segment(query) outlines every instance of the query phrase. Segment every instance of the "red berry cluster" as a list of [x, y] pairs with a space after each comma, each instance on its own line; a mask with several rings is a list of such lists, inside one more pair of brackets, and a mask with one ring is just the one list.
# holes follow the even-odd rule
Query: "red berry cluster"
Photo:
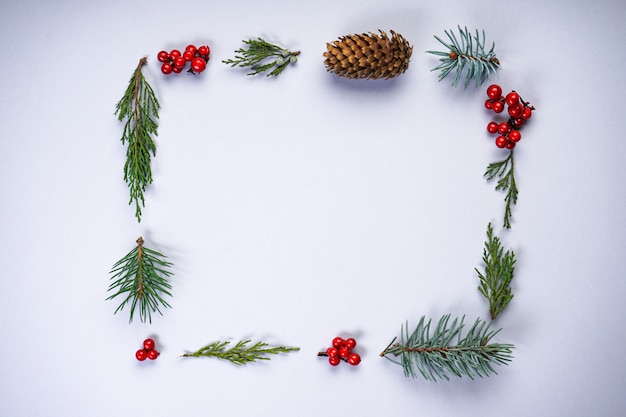
[[323, 352], [319, 352], [318, 356], [328, 357], [328, 360], [331, 366], [337, 366], [340, 362], [342, 360], [354, 366], [358, 365], [361, 361], [361, 358], [359, 354], [351, 351], [356, 347], [356, 340], [353, 338], [344, 339], [340, 337], [335, 337], [332, 341], [332, 346]]
[[138, 350], [135, 355], [136, 359], [140, 361], [143, 361], [147, 359], [154, 360], [161, 354], [155, 349], [155, 343], [153, 339], [149, 338], [144, 340], [143, 345], [143, 349]]
[[157, 56], [158, 61], [162, 63], [161, 70], [164, 74], [177, 73], [181, 73], [188, 62], [192, 65], [188, 72], [193, 73], [200, 73], [206, 69], [206, 65], [209, 59], [210, 52], [210, 48], [205, 45], [196, 48], [196, 46], [191, 44], [186, 47], [184, 52], [174, 49], [169, 52], [163, 50], [158, 53]]
[[513, 149], [522, 136], [519, 130], [531, 116], [534, 108], [521, 99], [520, 95], [514, 90], [510, 92], [505, 96], [502, 95], [502, 89], [499, 85], [493, 84], [488, 87], [487, 92], [488, 99], [485, 102], [485, 107], [497, 113], [503, 113], [506, 104], [509, 117], [509, 121], [497, 123], [493, 121], [487, 124], [487, 131], [492, 134], [498, 134], [495, 142], [497, 147], [502, 148]]

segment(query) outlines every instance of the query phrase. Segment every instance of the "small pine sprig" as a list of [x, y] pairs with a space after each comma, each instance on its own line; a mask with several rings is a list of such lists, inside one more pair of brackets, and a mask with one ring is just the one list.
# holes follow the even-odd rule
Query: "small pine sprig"
[[504, 228], [511, 229], [511, 223], [512, 211], [511, 206], [516, 204], [518, 196], [518, 190], [514, 174], [514, 151], [510, 150], [509, 155], [504, 160], [491, 163], [488, 166], [484, 176], [488, 182], [498, 177], [498, 179], [495, 189], [504, 191], [506, 192], [505, 199]]
[[301, 350], [297, 347], [288, 347], [282, 346], [270, 347], [266, 342], [256, 342], [250, 346], [247, 346], [252, 340], [238, 341], [234, 346], [228, 348], [230, 341], [217, 341], [201, 348], [194, 352], [182, 354], [181, 357], [214, 357], [220, 359], [226, 360], [238, 366], [259, 360], [271, 360], [265, 355], [274, 355], [282, 353], [287, 353]]
[[489, 51], [485, 51], [485, 34], [483, 30], [482, 35], [482, 39], [477, 29], [473, 36], [466, 27], [463, 30], [459, 25], [458, 27], [460, 42], [452, 31], [444, 31], [451, 43], [446, 43], [442, 39], [435, 35], [434, 38], [447, 48], [449, 51], [425, 51], [428, 53], [443, 57], [439, 59], [440, 64], [430, 71], [442, 70], [439, 76], [439, 81], [443, 80], [452, 70], [457, 71], [451, 86], [457, 86], [464, 72], [465, 74], [464, 87], [467, 87], [472, 79], [475, 80], [476, 86], [483, 84], [488, 80], [491, 74], [496, 74], [500, 64], [494, 51], [495, 43], [493, 43]]
[[489, 308], [491, 319], [494, 320], [502, 311], [506, 307], [513, 297], [512, 291], [510, 285], [514, 275], [516, 261], [514, 252], [510, 250], [504, 251], [499, 237], [494, 235], [493, 228], [490, 222], [487, 228], [487, 241], [485, 242], [483, 254], [483, 261], [485, 265], [484, 273], [475, 268], [479, 278], [480, 282], [478, 289], [481, 293], [489, 302]]
[[258, 39], [243, 40], [244, 44], [248, 45], [248, 49], [241, 49], [235, 50], [236, 55], [234, 59], [223, 60], [222, 62], [233, 67], [237, 66], [242, 67], [251, 67], [251, 71], [246, 75], [255, 75], [260, 73], [270, 71], [265, 75], [270, 76], [277, 76], [291, 63], [297, 62], [297, 57], [300, 53], [300, 51], [293, 52], [270, 43], [259, 37]]
[[[384, 351], [379, 355], [403, 367], [405, 377], [417, 378], [419, 372], [426, 380], [433, 381], [440, 379], [450, 380], [449, 375], [454, 375], [458, 377], [466, 376], [473, 380], [475, 376], [486, 377], [497, 373], [492, 364], [508, 364], [512, 359], [512, 350], [514, 346], [510, 344], [489, 343], [500, 330], [494, 331], [490, 329], [490, 325], [478, 318], [463, 338], [461, 334], [464, 327], [464, 315], [460, 320], [456, 318], [449, 324], [450, 314], [441, 317], [431, 336], [431, 320], [426, 321], [423, 316], [414, 331], [409, 334], [408, 323], [401, 328], [401, 338], [399, 343], [395, 337]], [[400, 360], [392, 358], [400, 356]]]
[[135, 310], [138, 309], [140, 320], [144, 323], [147, 319], [151, 324], [152, 313], [157, 312], [162, 315], [161, 308], [171, 308], [163, 296], [172, 296], [170, 291], [172, 287], [168, 280], [172, 273], [169, 269], [173, 264], [165, 260], [166, 256], [160, 253], [145, 247], [143, 238], [139, 237], [136, 242], [137, 246], [121, 259], [114, 264], [111, 271], [113, 281], [110, 285], [108, 291], [114, 292], [107, 300], [113, 299], [119, 296], [124, 298], [113, 314], [123, 309], [125, 305], [130, 303], [130, 316], [129, 323], [133, 321]]
[[152, 174], [150, 165], [151, 157], [155, 155], [156, 145], [152, 137], [158, 135], [156, 119], [159, 119], [158, 112], [160, 106], [154, 91], [143, 75], [142, 68], [148, 62], [146, 56], [140, 60], [131, 78], [128, 86], [123, 96], [116, 105], [115, 113], [120, 121], [126, 120], [121, 140], [123, 144], [128, 144], [124, 169], [124, 180], [128, 185], [130, 192], [129, 204], [135, 203], [135, 216], [140, 223], [142, 212], [141, 207], [145, 207], [144, 193], [148, 184], [152, 183]]

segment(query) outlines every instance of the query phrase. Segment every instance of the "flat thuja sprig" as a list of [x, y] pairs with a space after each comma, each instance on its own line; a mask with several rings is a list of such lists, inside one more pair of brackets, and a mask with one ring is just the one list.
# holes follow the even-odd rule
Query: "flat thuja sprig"
[[135, 310], [138, 309], [140, 319], [143, 323], [147, 320], [151, 323], [152, 312], [157, 312], [162, 315], [161, 308], [171, 308], [163, 296], [173, 296], [170, 292], [172, 287], [168, 280], [172, 273], [168, 270], [173, 264], [165, 260], [166, 256], [143, 246], [144, 242], [141, 236], [136, 240], [137, 246], [115, 264], [110, 272], [114, 281], [110, 285], [108, 291], [114, 292], [107, 300], [113, 299], [119, 296], [123, 299], [114, 314], [121, 310], [130, 303], [130, 323], [133, 319]]
[[291, 63], [297, 62], [297, 57], [300, 53], [300, 51], [293, 52], [270, 43], [261, 38], [242, 41], [244, 44], [249, 45], [247, 49], [241, 49], [235, 50], [236, 55], [234, 59], [223, 60], [222, 62], [233, 67], [237, 66], [242, 67], [251, 67], [251, 71], [246, 75], [253, 75], [269, 71], [266, 76], [277, 76]]
[[452, 70], [456, 71], [452, 86], [457, 86], [464, 72], [465, 78], [464, 87], [467, 87], [472, 79], [475, 80], [476, 86], [483, 84], [487, 81], [492, 73], [496, 74], [500, 64], [494, 52], [495, 44], [494, 42], [489, 50], [485, 52], [485, 34], [483, 30], [481, 38], [477, 29], [474, 36], [472, 36], [466, 26], [463, 30], [458, 26], [460, 41], [452, 31], [444, 31], [449, 40], [449, 43], [444, 42], [440, 37], [434, 36], [438, 41], [448, 49], [448, 51], [425, 51], [434, 55], [441, 56], [439, 65], [432, 69], [432, 71], [442, 70], [439, 76], [439, 81], [443, 80]]
[[124, 180], [128, 185], [130, 192], [129, 204], [135, 203], [135, 217], [140, 222], [142, 213], [141, 206], [145, 207], [144, 194], [147, 185], [152, 183], [152, 174], [150, 165], [151, 157], [155, 155], [156, 147], [152, 135], [157, 136], [157, 127], [158, 112], [160, 105], [153, 90], [142, 74], [142, 67], [148, 62], [146, 56], [140, 60], [132, 76], [122, 99], [117, 103], [115, 113], [120, 121], [126, 120], [121, 140], [123, 144], [127, 144], [126, 162], [124, 166]]
[[514, 175], [514, 154], [513, 150], [510, 150], [509, 155], [504, 160], [491, 163], [488, 166], [484, 176], [488, 182], [498, 177], [498, 179], [495, 189], [504, 191], [506, 192], [505, 199], [504, 228], [510, 229], [512, 213], [511, 206], [517, 202], [518, 194], [518, 190]]
[[493, 229], [490, 222], [487, 228], [487, 241], [485, 242], [483, 254], [483, 261], [485, 265], [484, 274], [476, 268], [480, 283], [478, 289], [489, 302], [489, 309], [492, 320], [496, 318], [511, 300], [513, 296], [510, 285], [514, 275], [515, 265], [516, 260], [514, 252], [509, 250], [505, 252], [501, 244], [500, 238], [494, 235]]
[[257, 342], [249, 346], [250, 340], [238, 341], [234, 346], [229, 347], [230, 341], [217, 341], [201, 348], [194, 352], [181, 355], [181, 357], [214, 357], [220, 359], [226, 360], [236, 365], [242, 365], [259, 360], [271, 360], [265, 355], [272, 355], [301, 350], [297, 347], [288, 347], [282, 346], [270, 347], [266, 342]]
[[459, 377], [466, 376], [473, 380], [475, 376], [486, 377], [497, 373], [491, 365], [496, 364], [508, 364], [512, 359], [513, 344], [506, 344], [490, 343], [491, 339], [501, 330], [490, 330], [490, 325], [478, 318], [463, 337], [461, 332], [464, 328], [464, 316], [460, 320], [456, 318], [449, 324], [450, 315], [446, 315], [441, 318], [431, 334], [431, 320], [426, 321], [423, 316], [414, 331], [409, 334], [408, 323], [401, 328], [401, 337], [399, 343], [395, 337], [380, 355], [402, 367], [406, 377], [416, 378], [419, 372], [426, 380], [436, 381], [438, 378], [448, 380], [450, 374]]

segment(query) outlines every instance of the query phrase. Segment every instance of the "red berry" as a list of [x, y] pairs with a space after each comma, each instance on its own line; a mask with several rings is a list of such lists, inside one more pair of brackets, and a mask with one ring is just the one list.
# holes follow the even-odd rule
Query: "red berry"
[[507, 142], [505, 146], [507, 150], [508, 149], [511, 150], [515, 147], [515, 143], [510, 141], [508, 142]]
[[184, 67], [186, 63], [186, 59], [182, 56], [178, 57], [174, 60], [174, 68], [184, 68]]
[[137, 360], [142, 361], [146, 360], [146, 359], [148, 356], [147, 350], [141, 349], [137, 351], [135, 355]]
[[500, 101], [495, 101], [493, 104], [493, 111], [496, 113], [501, 113], [504, 109], [504, 103]]
[[496, 138], [495, 143], [498, 148], [504, 148], [508, 142], [508, 139], [504, 136], [501, 135]]
[[355, 339], [353, 338], [347, 338], [345, 341], [345, 347], [346, 347], [350, 350], [355, 348], [357, 344]]
[[520, 128], [524, 125], [525, 121], [526, 120], [520, 117], [513, 120], [513, 123], [516, 128]]
[[191, 51], [195, 56], [195, 54], [197, 50], [196, 46], [192, 44], [189, 44], [185, 49], [185, 51]]
[[149, 338], [144, 340], [143, 345], [144, 349], [148, 351], [155, 348], [155, 343], [153, 339]]
[[357, 366], [361, 361], [360, 355], [356, 353], [352, 353], [348, 356], [347, 361], [350, 365]]
[[199, 55], [206, 58], [210, 55], [210, 49], [208, 46], [204, 45], [197, 48], [197, 50], [198, 55]]
[[492, 110], [493, 108], [494, 101], [490, 99], [487, 99], [485, 102], [485, 108], [489, 110]]
[[157, 57], [158, 61], [163, 63], [168, 61], [170, 57], [168, 52], [163, 50], [163, 51], [158, 52]]
[[186, 50], [182, 55], [186, 61], [191, 61], [195, 56], [195, 52], [190, 50]]
[[520, 98], [519, 94], [514, 91], [512, 91], [506, 95], [505, 101], [508, 106], [514, 106], [520, 103]]
[[163, 74], [169, 74], [172, 72], [173, 68], [171, 64], [166, 62], [167, 63], [163, 63], [161, 67], [161, 70]]
[[182, 56], [182, 54], [179, 50], [173, 49], [175, 50], [171, 50], [169, 55], [172, 59], [176, 59], [178, 57]]
[[339, 350], [339, 357], [343, 359], [347, 359], [350, 353], [350, 349], [348, 349], [344, 344]]
[[337, 356], [335, 357], [329, 357], [328, 361], [331, 366], [338, 366], [341, 361], [341, 359]]
[[327, 356], [330, 357], [338, 357], [339, 355], [339, 351], [337, 348], [333, 347], [329, 347], [326, 351]]
[[197, 57], [192, 59], [191, 63], [191, 67], [194, 72], [199, 73], [205, 70], [206, 68], [206, 62], [203, 58]]
[[506, 122], [501, 122], [498, 126], [498, 133], [502, 134], [503, 135], [509, 132], [510, 131], [510, 127], [508, 123]]
[[495, 84], [491, 85], [487, 88], [487, 95], [490, 99], [494, 100], [498, 99], [501, 95], [502, 91], [501, 87]]
[[508, 111], [509, 115], [513, 118], [518, 118], [522, 116], [524, 109], [520, 104], [515, 104], [517, 105], [509, 106]]
[[487, 126], [487, 131], [492, 134], [494, 134], [498, 132], [498, 123], [491, 121]]
[[335, 337], [332, 341], [332, 346], [338, 349], [344, 346], [345, 342], [343, 338], [339, 337]]
[[182, 72], [183, 68], [184, 67], [178, 67], [174, 66], [173, 68], [172, 66], [172, 72], [176, 73], [177, 74]]
[[160, 353], [157, 351], [153, 349], [152, 349], [148, 351], [147, 354], [148, 359], [153, 360], [157, 359]]
[[532, 109], [529, 107], [524, 107], [522, 115], [523, 120], [524, 119], [528, 119], [531, 117], [532, 113]]
[[513, 130], [509, 133], [508, 137], [510, 141], [515, 143], [518, 142], [521, 138], [521, 132], [520, 134], [519, 130]]

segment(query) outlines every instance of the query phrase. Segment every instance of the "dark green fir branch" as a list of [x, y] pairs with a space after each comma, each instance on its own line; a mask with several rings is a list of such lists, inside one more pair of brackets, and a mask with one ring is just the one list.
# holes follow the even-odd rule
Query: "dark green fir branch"
[[476, 269], [480, 282], [478, 289], [488, 301], [490, 314], [492, 320], [496, 318], [511, 300], [513, 296], [510, 285], [514, 275], [515, 265], [516, 260], [514, 252], [509, 250], [505, 252], [501, 244], [500, 238], [494, 235], [492, 224], [489, 223], [487, 229], [487, 240], [485, 244], [483, 253], [484, 273]]
[[437, 36], [433, 37], [443, 45], [448, 51], [426, 51], [426, 52], [440, 57], [440, 64], [431, 70], [436, 71], [440, 70], [439, 81], [443, 80], [450, 72], [455, 71], [455, 75], [452, 85], [457, 86], [464, 73], [465, 75], [464, 87], [468, 86], [472, 79], [475, 81], [476, 86], [486, 83], [491, 75], [497, 73], [500, 63], [494, 52], [495, 44], [494, 42], [488, 51], [485, 50], [485, 32], [480, 36], [477, 29], [473, 36], [466, 27], [463, 29], [458, 25], [459, 37], [458, 39], [452, 31], [444, 31], [448, 38], [449, 42], [446, 42]]
[[501, 330], [490, 330], [490, 325], [478, 318], [462, 337], [464, 326], [464, 317], [460, 319], [456, 318], [450, 323], [450, 315], [445, 315], [439, 321], [431, 334], [431, 320], [426, 321], [423, 316], [414, 331], [409, 332], [408, 323], [401, 328], [401, 334], [399, 343], [395, 337], [380, 355], [402, 367], [406, 377], [417, 378], [419, 373], [427, 380], [434, 381], [441, 379], [449, 380], [450, 375], [461, 377], [466, 376], [473, 380], [475, 376], [486, 377], [497, 373], [492, 366], [508, 364], [512, 359], [512, 350], [514, 346], [510, 344], [491, 343], [491, 339]]
[[270, 347], [266, 342], [257, 342], [249, 346], [250, 340], [238, 341], [234, 346], [229, 347], [230, 341], [217, 341], [201, 348], [194, 352], [182, 354], [181, 357], [214, 357], [220, 359], [226, 360], [236, 365], [242, 365], [259, 360], [271, 360], [267, 355], [274, 355], [282, 353], [287, 353], [300, 350], [298, 347], [288, 347], [282, 346]]
[[172, 287], [168, 280], [172, 273], [169, 269], [172, 265], [163, 254], [150, 249], [143, 246], [144, 242], [141, 236], [136, 240], [137, 246], [121, 259], [113, 265], [111, 272], [113, 281], [110, 285], [108, 291], [114, 293], [106, 299], [110, 300], [120, 297], [121, 301], [114, 314], [123, 309], [126, 305], [130, 303], [130, 318], [128, 322], [132, 322], [136, 309], [142, 322], [151, 322], [153, 312], [157, 312], [162, 315], [161, 308], [167, 308], [171, 307], [164, 297], [172, 295], [170, 291]]
[[159, 103], [153, 90], [142, 74], [142, 68], [147, 62], [147, 58], [143, 57], [140, 61], [132, 76], [122, 99], [117, 103], [115, 113], [120, 121], [125, 121], [121, 142], [127, 146], [126, 161], [124, 168], [124, 180], [128, 185], [130, 193], [129, 204], [135, 203], [135, 215], [138, 221], [141, 222], [142, 207], [145, 207], [144, 193], [148, 184], [152, 183], [152, 175], [150, 163], [151, 157], [155, 155], [156, 145], [152, 137], [157, 135], [157, 120], [160, 107]]
[[511, 229], [512, 205], [517, 204], [518, 190], [514, 174], [514, 151], [511, 149], [509, 155], [503, 160], [489, 164], [484, 175], [488, 182], [498, 177], [498, 180], [495, 189], [505, 191], [505, 201], [504, 224], [504, 228]]
[[234, 59], [223, 60], [222, 62], [231, 66], [250, 67], [251, 71], [246, 75], [255, 75], [260, 73], [267, 72], [266, 76], [277, 76], [290, 64], [297, 62], [297, 57], [300, 53], [300, 51], [293, 52], [270, 43], [261, 38], [242, 41], [244, 44], [249, 45], [247, 49], [239, 49], [234, 52], [237, 54]]

